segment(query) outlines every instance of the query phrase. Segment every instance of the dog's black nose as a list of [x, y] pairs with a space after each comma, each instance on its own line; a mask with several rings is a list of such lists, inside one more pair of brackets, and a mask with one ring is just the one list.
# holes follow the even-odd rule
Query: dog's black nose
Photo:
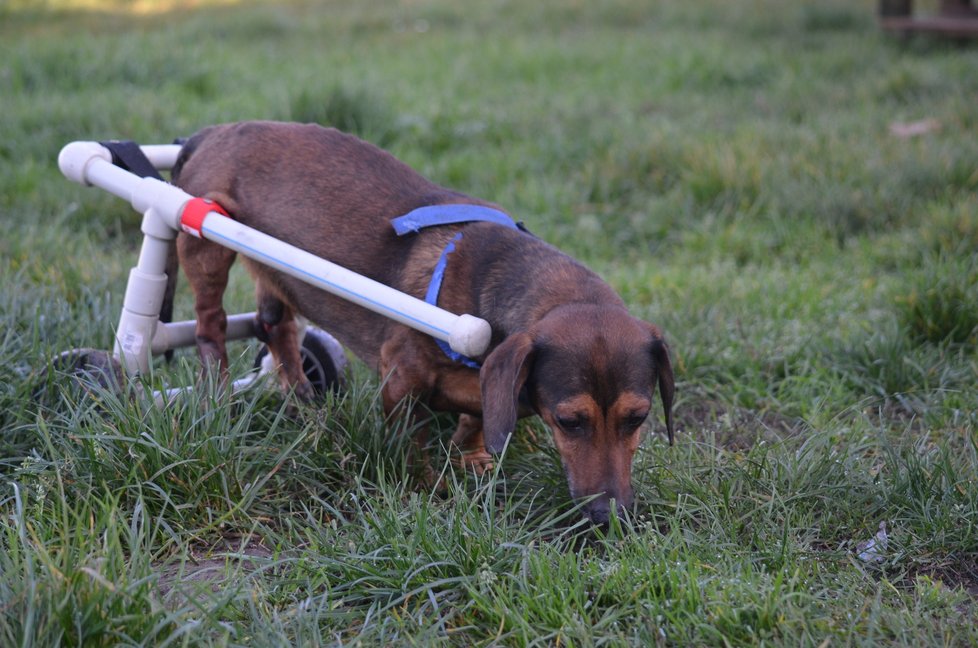
[[[588, 518], [594, 525], [605, 527], [609, 524], [614, 499], [602, 496], [588, 503], [585, 507], [585, 513]], [[618, 503], [616, 507], [619, 516], [624, 512], [625, 508], [624, 504]]]
[[595, 526], [606, 527], [609, 525], [610, 517], [610, 510], [608, 506], [601, 509], [591, 509], [586, 511], [588, 518]]

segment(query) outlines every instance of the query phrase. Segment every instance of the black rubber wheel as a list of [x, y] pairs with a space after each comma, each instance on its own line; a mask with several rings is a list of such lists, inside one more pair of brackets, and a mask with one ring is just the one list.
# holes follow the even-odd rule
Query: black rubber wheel
[[51, 389], [55, 375], [66, 375], [70, 377], [74, 388], [80, 393], [89, 393], [94, 388], [103, 388], [122, 395], [125, 382], [122, 366], [111, 352], [88, 348], [78, 348], [63, 352], [52, 358], [47, 368], [41, 372], [32, 395], [35, 402], [54, 402], [58, 397], [58, 391]]
[[[346, 367], [348, 362], [341, 346], [330, 334], [318, 328], [308, 327], [300, 348], [300, 356], [302, 360], [303, 371], [318, 396], [322, 396], [329, 392], [337, 392], [342, 386]], [[256, 369], [261, 367], [262, 362], [269, 352], [267, 346], [263, 346], [257, 355], [254, 365]]]
[[121, 365], [111, 352], [87, 348], [80, 348], [61, 353], [53, 359], [51, 365], [53, 370], [68, 374], [81, 379], [87, 379], [101, 387], [119, 391], [123, 382], [123, 374]]

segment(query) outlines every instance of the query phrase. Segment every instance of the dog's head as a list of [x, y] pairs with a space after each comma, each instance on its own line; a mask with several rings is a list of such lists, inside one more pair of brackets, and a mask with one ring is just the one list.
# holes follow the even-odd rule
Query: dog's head
[[632, 505], [631, 469], [633, 457], [640, 443], [640, 429], [652, 410], [654, 392], [658, 384], [670, 443], [674, 440], [671, 413], [674, 391], [674, 379], [667, 347], [657, 327], [630, 316], [622, 307], [573, 304], [556, 308], [527, 331], [508, 336], [486, 359], [481, 372], [484, 437], [489, 452], [501, 452], [517, 421], [521, 396], [552, 430], [573, 498], [596, 496], [585, 505], [585, 512], [595, 524], [608, 523], [613, 499], [620, 511]]

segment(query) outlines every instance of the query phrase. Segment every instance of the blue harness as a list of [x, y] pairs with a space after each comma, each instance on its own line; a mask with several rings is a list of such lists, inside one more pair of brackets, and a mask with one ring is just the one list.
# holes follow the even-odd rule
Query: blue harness
[[[490, 222], [514, 229], [526, 231], [522, 225], [515, 222], [506, 214], [498, 210], [483, 206], [466, 204], [447, 204], [421, 207], [392, 220], [391, 223], [398, 236], [415, 233], [424, 228], [435, 226], [471, 222]], [[425, 302], [436, 306], [449, 255], [456, 250], [456, 243], [463, 239], [460, 231], [445, 246], [435, 267], [425, 295]], [[469, 367], [479, 369], [481, 364], [452, 350], [446, 342], [436, 339], [436, 343], [448, 357]]]

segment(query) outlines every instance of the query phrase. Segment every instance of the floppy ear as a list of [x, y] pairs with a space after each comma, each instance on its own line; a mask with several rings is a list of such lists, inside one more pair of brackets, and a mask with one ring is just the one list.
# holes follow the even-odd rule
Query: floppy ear
[[480, 372], [483, 416], [483, 433], [485, 446], [488, 451], [495, 454], [502, 452], [509, 436], [514, 430], [518, 416], [519, 394], [528, 377], [532, 362], [533, 341], [527, 333], [519, 333], [506, 338], [499, 346], [488, 355]]
[[653, 337], [651, 348], [651, 353], [653, 365], [653, 382], [652, 389], [654, 393], [657, 381], [661, 400], [663, 404], [665, 421], [670, 445], [674, 444], [674, 433], [672, 417], [672, 409], [675, 391], [674, 377], [669, 355], [669, 349], [657, 328], [650, 325]]

